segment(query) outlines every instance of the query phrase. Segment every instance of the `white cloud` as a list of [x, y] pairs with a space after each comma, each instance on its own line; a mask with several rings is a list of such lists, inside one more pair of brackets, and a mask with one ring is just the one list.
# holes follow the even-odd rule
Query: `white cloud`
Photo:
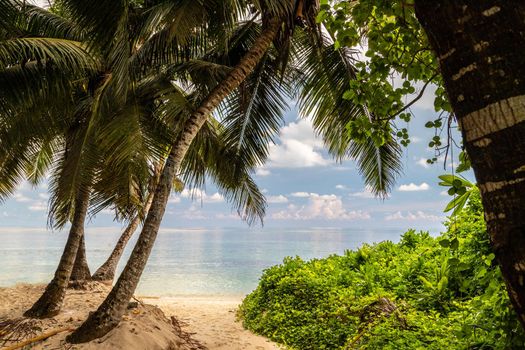
[[278, 220], [309, 220], [313, 219], [336, 220], [363, 220], [370, 219], [369, 213], [360, 210], [358, 211], [348, 211], [344, 206], [341, 198], [333, 194], [326, 195], [322, 195], [311, 193], [307, 204], [300, 207], [291, 204], [285, 209], [273, 214], [271, 218]]
[[217, 192], [210, 196], [208, 196], [206, 197], [205, 202], [211, 203], [215, 203], [224, 202], [224, 197], [220, 194]]
[[279, 195], [275, 196], [269, 196], [266, 198], [268, 203], [286, 203], [288, 202], [288, 198], [282, 195]]
[[47, 200], [48, 198], [49, 200], [49, 194], [47, 193], [40, 193], [38, 194], [39, 198]]
[[428, 168], [427, 169], [431, 166], [430, 165], [427, 161], [427, 158], [419, 158], [416, 163], [424, 168]]
[[183, 216], [184, 218], [193, 220], [197, 220], [206, 219], [205, 215], [203, 213], [196, 205], [192, 204], [188, 210], [184, 211]]
[[215, 218], [220, 219], [240, 219], [239, 215], [231, 213], [229, 214], [220, 213], [215, 215]]
[[181, 192], [179, 196], [182, 198], [190, 199], [194, 199], [202, 201], [204, 203], [217, 203], [224, 202], [224, 197], [220, 194], [217, 192], [212, 195], [208, 195], [205, 191], [197, 188], [194, 188], [190, 189], [185, 189]]
[[262, 177], [267, 176], [271, 174], [270, 170], [269, 170], [265, 168], [257, 168], [256, 173], [257, 176], [261, 176]]
[[168, 203], [179, 203], [181, 202], [181, 198], [175, 195], [170, 195], [170, 198], [168, 199]]
[[443, 219], [435, 215], [425, 213], [422, 211], [417, 211], [413, 212], [409, 211], [404, 214], [400, 211], [395, 212], [395, 213], [385, 216], [385, 220], [388, 221], [401, 221], [399, 220], [408, 221], [415, 221], [419, 220], [434, 221], [438, 221]]
[[352, 197], [362, 198], [367, 199], [371, 199], [376, 198], [372, 192], [370, 186], [366, 186], [363, 190], [358, 192], [352, 193], [349, 195]]
[[13, 197], [17, 202], [29, 202], [33, 201], [32, 199], [18, 192], [14, 194]]
[[310, 196], [310, 193], [306, 192], [293, 192], [295, 193], [291, 193], [290, 196], [295, 197], [301, 198], [305, 198]]
[[422, 140], [422, 139], [416, 136], [410, 136], [410, 139], [411, 143], [416, 144], [421, 142]]
[[45, 202], [41, 201], [37, 201], [27, 207], [31, 211], [45, 211], [47, 210], [47, 206]]
[[345, 185], [339, 184], [335, 186], [336, 189], [341, 190], [346, 190], [347, 188]]
[[399, 186], [398, 190], [404, 192], [424, 191], [428, 190], [431, 187], [426, 183], [424, 182], [419, 185], [417, 185], [413, 183], [411, 183], [407, 185], [406, 184]]
[[323, 143], [321, 139], [314, 134], [313, 128], [310, 119], [303, 119], [296, 122], [292, 122], [280, 130], [280, 144], [276, 145], [270, 145], [268, 166], [279, 168], [296, 168], [322, 166], [329, 164], [329, 160], [324, 158], [320, 151], [323, 147]]

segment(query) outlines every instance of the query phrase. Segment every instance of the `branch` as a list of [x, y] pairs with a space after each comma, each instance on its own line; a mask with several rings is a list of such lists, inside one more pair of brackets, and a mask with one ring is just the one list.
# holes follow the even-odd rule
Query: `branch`
[[435, 73], [423, 86], [421, 90], [417, 96], [409, 103], [407, 104], [402, 108], [393, 114], [386, 118], [383, 118], [389, 120], [395, 118], [395, 117], [409, 108], [415, 103], [422, 97], [424, 93], [426, 88], [433, 79], [437, 77], [439, 73]]

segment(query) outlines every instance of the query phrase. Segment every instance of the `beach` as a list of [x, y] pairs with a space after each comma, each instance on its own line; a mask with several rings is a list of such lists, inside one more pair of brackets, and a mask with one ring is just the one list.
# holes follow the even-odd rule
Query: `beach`
[[167, 316], [176, 316], [183, 324], [183, 330], [193, 334], [193, 337], [209, 349], [218, 350], [237, 350], [246, 349], [267, 350], [280, 349], [275, 343], [269, 341], [264, 337], [256, 335], [243, 328], [241, 322], [236, 320], [236, 311], [238, 306], [242, 300], [242, 296], [225, 296], [218, 295], [214, 296], [185, 296], [154, 298], [148, 297], [138, 297], [146, 303], [155, 305], [162, 309]]
[[[65, 337], [87, 317], [90, 311], [94, 311], [109, 291], [109, 286], [100, 283], [92, 282], [83, 290], [68, 289], [62, 310], [59, 315], [49, 319], [40, 320], [23, 318], [22, 314], [42, 292], [46, 285], [20, 284], [6, 288], [0, 288], [0, 349], [9, 348], [25, 341], [34, 349], [127, 349], [214, 350], [250, 350], [265, 350], [280, 349], [277, 345], [242, 328], [242, 324], [236, 320], [236, 308], [242, 300], [242, 296], [198, 296], [152, 297], [139, 296], [132, 299], [120, 325], [101, 339], [84, 344], [71, 346], [65, 342]], [[44, 335], [45, 339], [37, 340]]]

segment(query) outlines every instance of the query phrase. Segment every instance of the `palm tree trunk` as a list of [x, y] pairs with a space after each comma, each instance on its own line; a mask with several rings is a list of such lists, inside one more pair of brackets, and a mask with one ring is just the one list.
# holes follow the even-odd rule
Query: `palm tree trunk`
[[272, 19], [240, 62], [221, 83], [211, 91], [198, 108], [185, 123], [182, 131], [174, 143], [165, 165], [155, 192], [155, 197], [138, 240], [126, 265], [116, 284], [108, 296], [96, 311], [90, 315], [82, 325], [67, 338], [69, 342], [76, 343], [86, 342], [100, 337], [106, 334], [119, 323], [136, 288], [153, 246], [167, 203], [175, 175], [192, 141], [209, 116], [225, 97], [238, 87], [253, 70], [269, 48], [280, 27], [281, 22], [277, 19]]
[[460, 125], [464, 143], [471, 162], [482, 196], [487, 227], [493, 249], [505, 280], [510, 298], [522, 325], [525, 329], [525, 81], [525, 61], [522, 56], [525, 45], [525, 2], [504, 0], [484, 1], [451, 0], [441, 1], [416, 0], [416, 15], [423, 26], [438, 57], [446, 89]]
[[80, 282], [81, 281], [87, 281], [91, 280], [91, 275], [89, 267], [87, 261], [85, 243], [85, 239], [84, 235], [82, 235], [79, 246], [76, 256], [75, 261], [72, 272], [71, 271], [70, 281]]
[[[92, 277], [93, 280], [111, 283], [113, 281], [118, 263], [130, 238], [131, 238], [139, 225], [141, 220], [141, 216], [136, 215], [123, 232], [109, 257], [99, 268]], [[154, 174], [151, 178], [149, 185], [148, 194], [145, 205], [142, 210], [143, 217], [147, 215], [154, 199], [155, 189], [161, 174], [163, 162], [160, 162], [156, 165]]]
[[92, 280], [111, 283], [113, 281], [116, 269], [119, 261], [129, 240], [137, 228], [140, 222], [140, 218], [137, 214], [133, 219], [128, 225], [119, 238], [119, 239], [113, 250], [108, 258], [97, 270], [92, 276]]
[[69, 281], [78, 250], [84, 233], [84, 224], [87, 212], [89, 201], [89, 190], [84, 190], [79, 193], [75, 202], [75, 211], [68, 237], [61, 259], [54, 276], [42, 295], [24, 315], [28, 317], [41, 318], [51, 317], [57, 315], [60, 311]]

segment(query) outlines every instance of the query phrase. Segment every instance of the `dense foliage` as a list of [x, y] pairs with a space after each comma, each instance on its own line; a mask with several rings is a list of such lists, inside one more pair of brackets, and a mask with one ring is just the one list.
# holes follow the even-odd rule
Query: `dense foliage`
[[447, 230], [435, 239], [427, 233], [410, 230], [403, 235], [399, 243], [386, 242], [370, 245], [366, 244], [355, 251], [347, 251], [344, 255], [306, 261], [299, 258], [287, 258], [282, 265], [271, 267], [264, 272], [259, 285], [243, 302], [239, 314], [247, 328], [293, 348], [302, 349], [497, 349], [522, 349], [525, 343], [525, 336], [511, 307], [499, 269], [495, 264], [486, 232], [478, 193], [472, 195], [466, 208], [446, 224]]

